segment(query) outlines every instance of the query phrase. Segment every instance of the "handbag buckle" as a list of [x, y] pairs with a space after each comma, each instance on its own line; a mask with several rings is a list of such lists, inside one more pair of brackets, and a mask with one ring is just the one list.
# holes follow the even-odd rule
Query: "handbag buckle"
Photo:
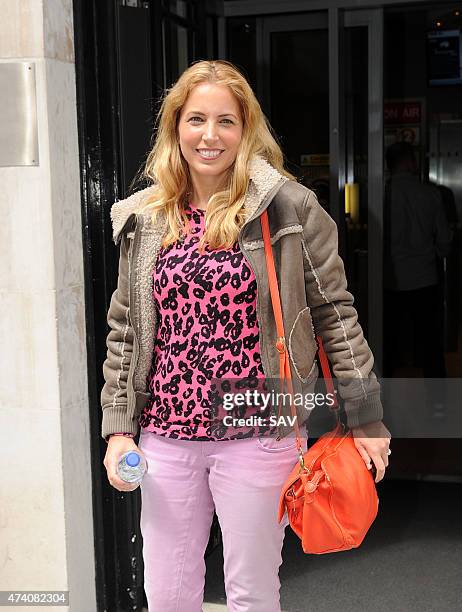
[[283, 337], [278, 337], [276, 343], [276, 347], [279, 353], [283, 354], [286, 350], [286, 346], [285, 337], [281, 336]]

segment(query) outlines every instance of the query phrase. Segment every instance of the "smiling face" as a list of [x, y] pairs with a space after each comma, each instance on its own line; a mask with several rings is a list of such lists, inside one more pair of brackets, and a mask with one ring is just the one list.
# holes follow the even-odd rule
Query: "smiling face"
[[206, 82], [195, 85], [183, 107], [179, 118], [178, 129], [179, 142], [181, 151], [188, 164], [193, 181], [204, 182], [209, 185], [218, 184], [224, 177], [229, 167], [234, 163], [242, 136], [242, 120], [238, 103], [228, 86]]

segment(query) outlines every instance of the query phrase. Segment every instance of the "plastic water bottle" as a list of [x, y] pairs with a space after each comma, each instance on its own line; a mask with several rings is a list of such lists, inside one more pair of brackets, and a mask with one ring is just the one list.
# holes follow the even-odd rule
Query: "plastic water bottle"
[[129, 451], [121, 455], [118, 463], [117, 472], [120, 478], [127, 483], [136, 483], [141, 481], [147, 469], [147, 464], [144, 458], [136, 451]]

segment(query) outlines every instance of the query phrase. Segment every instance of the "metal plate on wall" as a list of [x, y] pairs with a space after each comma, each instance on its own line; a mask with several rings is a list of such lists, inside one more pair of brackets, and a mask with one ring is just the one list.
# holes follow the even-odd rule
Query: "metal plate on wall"
[[0, 64], [0, 166], [39, 166], [36, 99], [35, 64], [28, 62], [9, 62]]

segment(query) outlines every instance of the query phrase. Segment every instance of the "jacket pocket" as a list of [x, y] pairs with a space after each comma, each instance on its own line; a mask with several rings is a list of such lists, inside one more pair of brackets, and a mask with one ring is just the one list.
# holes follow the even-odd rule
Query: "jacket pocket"
[[[294, 431], [291, 431], [291, 435], [285, 436], [278, 441], [276, 437], [270, 436], [261, 436], [257, 437], [257, 446], [262, 450], [266, 452], [281, 452], [287, 450], [292, 450], [296, 449], [296, 439]], [[299, 427], [302, 443], [303, 452], [306, 452], [307, 448], [307, 436], [308, 436], [306, 424], [305, 422]]]
[[305, 383], [310, 381], [310, 378], [316, 374], [316, 363], [315, 359], [317, 348], [314, 329], [309, 306], [298, 313], [289, 335], [288, 345], [289, 355], [295, 371], [300, 380]]
[[296, 437], [285, 437], [278, 441], [276, 438], [268, 436], [261, 436], [257, 438], [257, 446], [262, 450], [266, 452], [282, 452], [286, 450], [294, 450], [296, 447]]

